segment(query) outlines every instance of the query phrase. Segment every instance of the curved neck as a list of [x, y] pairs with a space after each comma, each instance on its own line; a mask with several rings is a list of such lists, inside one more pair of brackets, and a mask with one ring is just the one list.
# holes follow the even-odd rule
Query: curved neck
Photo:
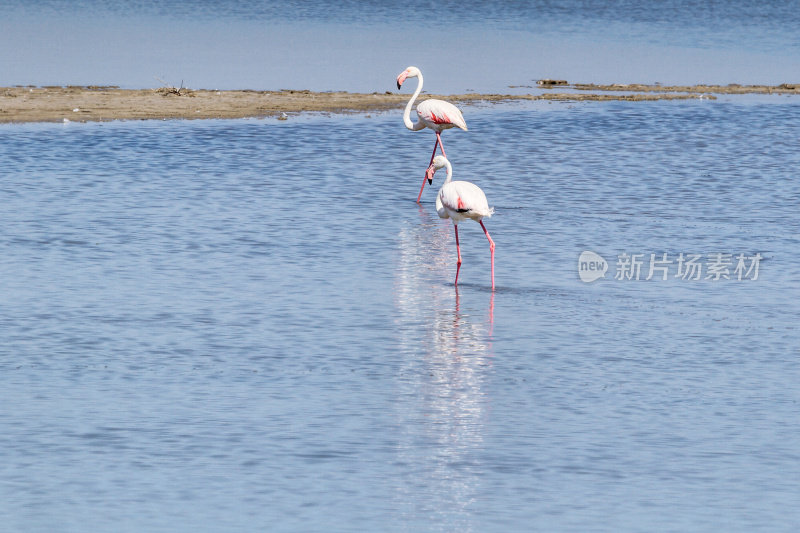
[[445, 161], [446, 171], [446, 178], [443, 184], [443, 186], [451, 182], [452, 178], [452, 166], [448, 159]]
[[417, 131], [424, 128], [424, 124], [418, 120], [416, 124], [411, 122], [410, 115], [413, 104], [421, 92], [423, 85], [423, 78], [421, 73], [417, 76], [419, 81], [416, 89], [406, 106], [403, 117], [404, 124], [409, 129], [413, 131]]

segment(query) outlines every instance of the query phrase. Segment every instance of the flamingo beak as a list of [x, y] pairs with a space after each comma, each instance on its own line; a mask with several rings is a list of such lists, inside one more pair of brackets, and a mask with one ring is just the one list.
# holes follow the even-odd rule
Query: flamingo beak
[[408, 76], [408, 75], [407, 71], [402, 72], [397, 78], [397, 86], [398, 90], [399, 90], [404, 82]]
[[429, 185], [432, 185], [434, 175], [436, 171], [436, 170], [433, 164], [431, 164], [426, 171], [426, 175], [428, 182]]

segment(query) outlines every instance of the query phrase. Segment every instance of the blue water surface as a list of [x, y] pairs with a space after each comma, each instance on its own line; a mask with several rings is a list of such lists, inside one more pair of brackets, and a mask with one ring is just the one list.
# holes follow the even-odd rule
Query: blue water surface
[[[3, 209], [0, 213], [0, 391], [0, 519], [8, 531], [755, 531], [793, 531], [800, 523], [797, 508], [800, 446], [797, 302], [800, 274], [798, 230], [800, 108], [792, 98], [774, 96], [682, 102], [535, 103], [464, 107], [470, 131], [448, 131], [442, 136], [456, 176], [481, 185], [497, 213], [485, 222], [496, 244], [496, 291], [490, 288], [488, 244], [479, 226], [466, 220], [459, 231], [463, 261], [457, 292], [453, 286], [456, 256], [452, 223], [437, 217], [432, 203], [442, 175], [414, 203], [434, 140], [433, 133], [406, 131], [398, 113], [229, 121], [171, 121], [10, 125], [0, 127]], [[681, 280], [673, 263], [668, 280], [646, 278], [651, 254], [762, 255], [758, 277], [721, 279]], [[605, 278], [586, 284], [578, 277], [578, 256], [587, 249], [601, 255], [610, 266]], [[641, 279], [615, 279], [620, 254], [643, 254]]]
[[622, 0], [591, 0], [499, 2], [483, 1], [472, 2], [412, 0], [403, 3], [383, 0], [331, 2], [308, 0], [291, 2], [210, 0], [187, 2], [68, 0], [12, 0], [4, 2], [0, 31], [0, 85], [117, 85], [127, 88], [156, 88], [167, 84], [202, 89], [283, 89], [342, 90], [367, 92], [393, 90], [395, 76], [408, 65], [416, 65], [426, 73], [428, 90], [434, 93], [509, 92], [509, 86], [532, 85], [541, 78], [565, 79], [573, 83], [774, 84], [800, 82], [800, 10], [794, 0], [699, 2], [680, 0], [645, 2]]

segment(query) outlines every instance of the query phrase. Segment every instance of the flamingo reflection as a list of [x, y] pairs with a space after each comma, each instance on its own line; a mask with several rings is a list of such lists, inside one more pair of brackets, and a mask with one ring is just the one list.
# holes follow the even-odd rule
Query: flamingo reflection
[[430, 502], [433, 509], [447, 509], [453, 527], [462, 530], [470, 529], [471, 514], [465, 511], [480, 487], [482, 466], [474, 460], [482, 446], [489, 414], [487, 380], [492, 371], [492, 338], [494, 294], [483, 290], [474, 291], [462, 285], [460, 291], [441, 280], [449, 278], [452, 266], [448, 261], [452, 235], [450, 225], [421, 207], [416, 215], [401, 226], [396, 254], [394, 292], [396, 334], [403, 353], [403, 360], [398, 377], [398, 409], [396, 422], [399, 432], [398, 461], [413, 465], [413, 475], [400, 481], [398, 503], [404, 500], [403, 490], [413, 490], [423, 482], [434, 500]]

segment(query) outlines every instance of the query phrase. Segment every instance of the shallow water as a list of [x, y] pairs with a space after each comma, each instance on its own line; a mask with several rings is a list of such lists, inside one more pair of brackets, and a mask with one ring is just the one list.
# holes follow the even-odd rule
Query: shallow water
[[[797, 216], [800, 110], [792, 98], [764, 97], [685, 102], [497, 105], [464, 109], [470, 132], [448, 131], [442, 136], [456, 176], [481, 185], [497, 213], [485, 223], [496, 242], [497, 291], [490, 291], [488, 246], [479, 225], [466, 221], [460, 231], [463, 261], [458, 292], [454, 290], [455, 254], [452, 224], [437, 217], [432, 203], [442, 175], [415, 201], [434, 135], [405, 131], [398, 114], [233, 121], [182, 121], [6, 126], [0, 128], [0, 158], [4, 165], [0, 277], [3, 281], [0, 359], [4, 408], [0, 413], [0, 517], [9, 531], [370, 531], [567, 531], [787, 531], [796, 528], [800, 446], [797, 299], [800, 258]], [[758, 279], [691, 280], [677, 278], [644, 280], [650, 253], [762, 255]], [[606, 278], [587, 284], [578, 279], [578, 255], [588, 249], [609, 262]], [[618, 254], [645, 254], [641, 280], [614, 280]]]

